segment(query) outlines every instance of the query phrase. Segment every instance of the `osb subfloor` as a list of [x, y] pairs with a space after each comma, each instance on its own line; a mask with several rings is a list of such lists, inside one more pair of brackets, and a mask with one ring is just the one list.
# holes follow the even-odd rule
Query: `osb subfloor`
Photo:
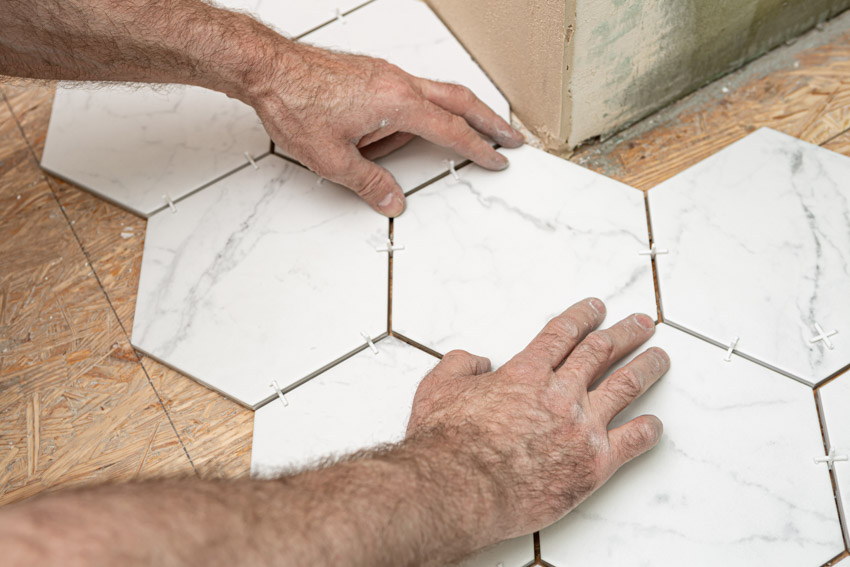
[[[129, 345], [146, 222], [77, 188], [44, 174], [38, 166], [49, 118], [53, 90], [50, 86], [0, 84], [0, 279], [0, 505], [57, 487], [169, 475], [235, 478], [249, 473], [253, 413], [136, 352]], [[828, 44], [799, 53], [786, 67], [752, 79], [718, 97], [707, 97], [677, 113], [660, 113], [650, 129], [647, 122], [609, 141], [579, 149], [569, 158], [645, 191], [759, 127], [767, 126], [850, 156], [850, 34], [846, 34]]]

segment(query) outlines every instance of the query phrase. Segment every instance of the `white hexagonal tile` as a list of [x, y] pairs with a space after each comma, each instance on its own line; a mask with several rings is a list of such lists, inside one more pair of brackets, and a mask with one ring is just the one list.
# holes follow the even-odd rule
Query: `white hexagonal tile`
[[525, 567], [534, 564], [535, 558], [533, 536], [529, 535], [505, 541], [481, 552], [461, 563], [460, 567]]
[[253, 109], [222, 94], [197, 87], [171, 86], [154, 88], [147, 86], [111, 86], [92, 89], [59, 87], [56, 92], [41, 165], [47, 171], [82, 187], [145, 218], [167, 205], [165, 194], [175, 201], [247, 163], [246, 152], [255, 158], [270, 152], [270, 141]]
[[673, 364], [668, 374], [614, 421], [612, 428], [642, 413], [658, 415], [666, 427], [658, 447], [623, 467], [612, 479], [561, 521], [541, 532], [541, 559], [560, 567], [575, 565], [608, 565], [629, 566], [671, 564], [684, 561], [693, 566], [820, 565], [842, 552], [844, 545], [827, 467], [813, 464], [813, 457], [823, 454], [823, 444], [812, 389], [735, 355], [731, 363], [724, 361], [725, 351], [700, 339], [662, 324], [646, 347], [659, 345], [669, 353]]
[[341, 456], [379, 445], [401, 441], [404, 437], [415, 392], [421, 380], [437, 364], [438, 359], [391, 336], [375, 342], [378, 355], [368, 348], [286, 394], [285, 401], [275, 399], [255, 412], [251, 476], [269, 478], [290, 471], [318, 464], [325, 458]]
[[344, 14], [364, 4], [364, 0], [218, 0], [216, 3], [230, 9], [251, 13], [266, 24], [289, 37], [298, 37], [322, 25], [334, 20], [340, 15]]
[[[440, 81], [463, 84], [469, 88], [498, 114], [510, 122], [509, 103], [446, 27], [424, 2], [417, 0], [376, 0], [344, 18], [305, 36], [304, 42], [340, 51], [357, 53], [385, 59], [413, 75]], [[446, 160], [463, 161], [455, 152], [416, 138], [405, 147], [377, 161], [392, 173], [404, 191], [409, 191], [447, 171]]]
[[285, 388], [365, 344], [361, 332], [376, 338], [386, 331], [388, 268], [387, 255], [375, 252], [386, 241], [388, 223], [351, 192], [328, 182], [319, 185], [317, 176], [275, 155], [258, 161], [258, 170], [248, 167], [177, 203], [176, 213], [166, 210], [154, 215], [148, 223], [132, 339], [134, 347], [252, 408], [272, 396], [271, 379]]
[[[761, 129], [648, 192], [655, 243], [670, 252], [657, 258], [662, 308], [666, 319], [725, 345], [739, 337], [739, 351], [809, 384], [817, 384], [850, 363], [850, 187], [845, 183], [850, 176], [850, 159], [769, 129]], [[827, 341], [811, 341], [821, 334], [817, 327], [828, 333], [839, 331]]]
[[850, 542], [850, 531], [847, 524], [847, 515], [850, 511], [850, 461], [846, 460], [850, 457], [850, 373], [845, 373], [824, 386], [818, 392], [823, 414], [825, 432], [829, 441], [830, 453], [841, 460], [833, 461], [840, 499], [840, 504], [845, 520], [846, 537]]
[[[269, 478], [321, 463], [324, 459], [341, 456], [379, 445], [401, 441], [404, 436], [415, 392], [420, 381], [439, 362], [436, 358], [389, 336], [375, 343], [379, 354], [364, 350], [286, 394], [286, 402], [276, 399], [255, 412], [251, 472], [254, 477]], [[533, 539], [530, 535], [504, 542], [485, 551], [466, 561], [463, 567], [524, 567], [534, 561]]]
[[460, 182], [449, 176], [410, 196], [407, 211], [394, 222], [395, 242], [406, 249], [395, 253], [393, 277], [393, 330], [442, 353], [458, 347], [490, 358], [497, 367], [519, 352], [553, 316], [586, 296], [598, 296], [607, 303], [609, 324], [636, 312], [656, 313], [654, 286], [650, 260], [638, 253], [649, 246], [643, 193], [569, 162], [530, 147], [503, 151], [512, 162], [505, 172], [490, 172], [473, 165], [459, 170]]

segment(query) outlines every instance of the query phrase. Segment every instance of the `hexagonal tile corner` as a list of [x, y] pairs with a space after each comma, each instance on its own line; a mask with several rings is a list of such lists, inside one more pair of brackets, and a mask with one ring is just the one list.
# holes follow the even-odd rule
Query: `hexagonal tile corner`
[[473, 165], [459, 170], [457, 180], [450, 176], [410, 195], [408, 210], [394, 222], [394, 241], [406, 249], [395, 253], [393, 275], [393, 330], [441, 353], [459, 347], [490, 358], [497, 367], [524, 348], [548, 320], [585, 296], [599, 296], [608, 305], [608, 325], [636, 311], [656, 315], [655, 292], [650, 257], [640, 254], [649, 248], [644, 193], [530, 146], [514, 150], [502, 150], [512, 163], [505, 172], [490, 172]]
[[663, 437], [654, 449], [622, 467], [611, 480], [558, 523], [541, 532], [541, 557], [552, 565], [607, 565], [632, 566], [684, 561], [691, 565], [822, 565], [845, 549], [827, 466], [814, 464], [813, 458], [823, 454], [823, 442], [812, 389], [735, 355], [732, 363], [725, 362], [724, 350], [662, 323], [653, 339], [642, 348], [657, 346], [666, 349], [673, 362], [670, 372], [614, 420], [612, 428], [642, 414], [656, 414], [666, 426]]
[[845, 182], [850, 176], [850, 159], [765, 127], [649, 191], [648, 197], [654, 238], [660, 247], [670, 251], [657, 259], [661, 305], [665, 319], [724, 345], [737, 341], [736, 350], [812, 386], [850, 364], [850, 189]]
[[375, 251], [387, 242], [388, 221], [365, 205], [354, 193], [332, 183], [320, 183], [316, 175], [275, 155], [258, 160], [256, 169], [248, 167], [179, 202], [174, 213], [167, 209], [153, 216], [148, 224], [132, 338], [134, 347], [247, 406], [254, 407], [276, 395], [269, 385], [273, 379], [285, 390], [334, 361], [364, 347], [363, 334], [377, 339], [387, 330], [388, 259]]
[[[379, 445], [401, 441], [404, 436], [415, 393], [420, 381], [439, 362], [436, 358], [393, 337], [387, 337], [375, 343], [377, 354], [369, 350], [364, 350], [288, 393], [283, 400], [276, 399], [256, 411], [251, 468], [253, 477], [273, 478], [285, 473], [318, 464], [328, 458], [338, 457]], [[534, 562], [533, 538], [529, 535], [504, 542], [480, 553], [463, 563], [463, 567], [524, 567]]]

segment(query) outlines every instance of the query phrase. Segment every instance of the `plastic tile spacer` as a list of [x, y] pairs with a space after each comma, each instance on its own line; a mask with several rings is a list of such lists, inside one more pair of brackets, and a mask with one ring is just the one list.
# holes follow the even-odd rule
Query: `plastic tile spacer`
[[345, 17], [340, 8], [336, 8], [335, 13], [335, 21], [339, 22], [341, 25], [345, 25], [346, 21]]
[[165, 200], [168, 206], [172, 213], [172, 214], [176, 214], [177, 213], [177, 209], [172, 199], [169, 194], [165, 193], [162, 197], [164, 201]]
[[289, 407], [289, 403], [284, 395], [277, 381], [273, 380], [269, 385], [269, 387], [273, 388], [277, 394], [279, 398], [285, 407]]
[[846, 455], [835, 455], [835, 449], [833, 446], [830, 450], [829, 455], [822, 457], [816, 457], [813, 459], [815, 464], [819, 464], [826, 463], [829, 470], [833, 470], [835, 462], [842, 461], [850, 461], [850, 456]]
[[644, 256], [650, 256], [651, 260], [655, 260], [657, 255], [661, 255], [668, 254], [670, 250], [664, 249], [657, 249], [654, 242], [649, 250], [639, 251], [638, 254]]
[[388, 238], [386, 246], [382, 247], [379, 247], [375, 249], [377, 253], [388, 253], [392, 257], [395, 251], [405, 250], [405, 245], [394, 245]]
[[256, 162], [250, 153], [246, 151], [245, 153], [244, 151], [244, 156], [247, 158], [248, 162], [252, 165], [255, 170], [258, 170], [259, 168]]
[[836, 329], [827, 333], [823, 329], [816, 321], [814, 327], [817, 335], [809, 340], [809, 343], [812, 344], [822, 341], [829, 350], [834, 350], [834, 345], [829, 338], [839, 333]]
[[365, 339], [370, 349], [375, 355], [379, 354], [379, 351], [372, 339], [367, 333], [361, 331], [360, 335]]
[[736, 349], [738, 344], [740, 341], [740, 337], [734, 337], [727, 350], [726, 355], [724, 359], [725, 362], [731, 362], [733, 353]]

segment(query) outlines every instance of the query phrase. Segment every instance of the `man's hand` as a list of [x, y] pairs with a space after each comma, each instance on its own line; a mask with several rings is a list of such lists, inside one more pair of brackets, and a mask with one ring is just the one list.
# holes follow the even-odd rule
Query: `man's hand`
[[497, 170], [507, 167], [507, 160], [482, 138], [481, 134], [506, 147], [517, 147], [523, 143], [523, 137], [465, 87], [417, 78], [383, 60], [328, 51], [316, 47], [286, 41], [282, 44], [274, 65], [263, 65], [271, 73], [258, 75], [261, 84], [251, 86], [250, 93], [244, 97], [258, 112], [267, 130], [279, 147], [321, 176], [350, 188], [381, 213], [394, 218], [404, 210], [404, 194], [390, 173], [372, 161], [398, 149], [416, 136], [450, 148], [485, 168]]
[[654, 446], [662, 433], [659, 420], [647, 415], [609, 431], [609, 422], [668, 369], [669, 360], [661, 349], [649, 349], [593, 389], [589, 388], [617, 361], [653, 335], [653, 321], [645, 315], [634, 315], [606, 330], [592, 332], [604, 319], [604, 306], [597, 300], [585, 300], [551, 321], [523, 352], [492, 374], [488, 360], [457, 351], [448, 354], [422, 382], [416, 394], [406, 440], [400, 444], [362, 452], [325, 467], [267, 481], [169, 481], [100, 487], [56, 493], [0, 510], [0, 546], [9, 565], [208, 565], [293, 565], [313, 564], [349, 566], [447, 565], [501, 539], [533, 532], [559, 519], [601, 485], [623, 464]]
[[662, 423], [654, 416], [641, 416], [609, 432], [608, 425], [627, 405], [653, 385], [669, 369], [669, 358], [662, 349], [650, 348], [591, 390], [592, 386], [611, 366], [647, 341], [654, 332], [654, 321], [645, 315], [634, 315], [605, 330], [592, 332], [603, 320], [606, 308], [597, 298], [578, 303], [550, 322], [527, 348], [494, 373], [488, 360], [460, 351], [449, 352], [421, 384], [416, 395], [408, 430], [409, 442], [425, 437], [441, 438], [465, 458], [480, 463], [479, 472], [489, 478], [504, 507], [492, 521], [492, 542], [542, 529], [560, 519], [609, 479], [620, 466], [655, 446], [662, 433]]

